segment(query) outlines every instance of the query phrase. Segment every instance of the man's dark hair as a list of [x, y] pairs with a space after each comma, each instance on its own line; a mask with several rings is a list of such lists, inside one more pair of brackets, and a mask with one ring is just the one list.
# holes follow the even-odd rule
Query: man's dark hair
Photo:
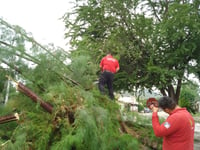
[[106, 53], [109, 54], [113, 55], [112, 54], [112, 52], [108, 50]]
[[167, 108], [173, 110], [176, 106], [177, 105], [175, 101], [171, 98], [167, 96], [163, 96], [165, 97], [161, 97], [158, 101], [159, 105], [160, 108], [165, 109]]

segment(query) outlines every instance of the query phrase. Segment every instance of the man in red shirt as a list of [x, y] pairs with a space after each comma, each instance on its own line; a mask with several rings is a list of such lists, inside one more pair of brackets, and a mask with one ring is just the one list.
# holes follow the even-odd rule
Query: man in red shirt
[[100, 76], [99, 83], [99, 89], [102, 94], [104, 94], [104, 87], [106, 83], [108, 90], [110, 99], [114, 99], [113, 88], [113, 84], [114, 74], [118, 71], [120, 67], [119, 66], [118, 60], [114, 58], [113, 57], [111, 54], [112, 53], [108, 53], [105, 57], [103, 57], [100, 63], [100, 67], [102, 72]]
[[168, 118], [160, 125], [158, 116], [157, 111], [158, 113], [158, 107], [156, 107], [152, 104], [150, 107], [153, 113], [152, 116], [152, 124], [155, 135], [159, 137], [163, 137], [163, 150], [193, 150], [194, 148], [194, 120], [190, 113], [185, 109], [187, 108], [182, 108], [176, 104], [176, 103], [172, 98], [165, 96], [158, 100], [159, 106], [164, 111], [169, 114]]

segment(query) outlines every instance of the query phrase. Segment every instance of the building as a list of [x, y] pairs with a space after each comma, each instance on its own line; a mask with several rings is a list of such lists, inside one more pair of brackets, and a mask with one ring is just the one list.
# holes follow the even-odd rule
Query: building
[[126, 109], [128, 111], [138, 111], [138, 102], [137, 102], [135, 97], [129, 94], [121, 94], [118, 99], [118, 102], [121, 107], [121, 110], [125, 110]]

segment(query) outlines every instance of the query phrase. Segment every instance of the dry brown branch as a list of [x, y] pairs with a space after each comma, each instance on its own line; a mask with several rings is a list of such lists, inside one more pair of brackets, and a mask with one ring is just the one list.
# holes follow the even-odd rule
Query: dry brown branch
[[15, 121], [19, 120], [19, 116], [18, 113], [13, 114], [0, 117], [0, 124], [7, 123], [8, 122]]

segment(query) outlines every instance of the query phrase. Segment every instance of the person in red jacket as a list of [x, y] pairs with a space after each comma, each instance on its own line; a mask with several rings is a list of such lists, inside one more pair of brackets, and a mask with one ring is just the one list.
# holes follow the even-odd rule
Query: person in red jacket
[[105, 92], [104, 88], [106, 84], [108, 89], [109, 95], [109, 97], [112, 99], [114, 99], [113, 88], [113, 84], [114, 74], [118, 71], [120, 67], [119, 66], [118, 60], [114, 58], [113, 57], [111, 54], [112, 53], [108, 53], [105, 57], [102, 58], [100, 64], [101, 74], [99, 80], [99, 89], [102, 94], [106, 93]]
[[163, 97], [162, 97], [158, 100], [159, 106], [163, 111], [169, 114], [168, 118], [161, 124], [160, 125], [158, 115], [157, 113], [159, 108], [154, 106], [153, 103], [150, 107], [153, 113], [152, 114], [152, 124], [154, 132], [157, 137], [161, 137], [163, 138], [163, 142], [162, 149], [165, 150], [193, 150], [194, 148], [194, 128], [195, 123], [193, 118], [190, 113], [185, 109], [187, 108], [182, 108], [176, 104], [176, 103], [172, 98], [165, 96]]

